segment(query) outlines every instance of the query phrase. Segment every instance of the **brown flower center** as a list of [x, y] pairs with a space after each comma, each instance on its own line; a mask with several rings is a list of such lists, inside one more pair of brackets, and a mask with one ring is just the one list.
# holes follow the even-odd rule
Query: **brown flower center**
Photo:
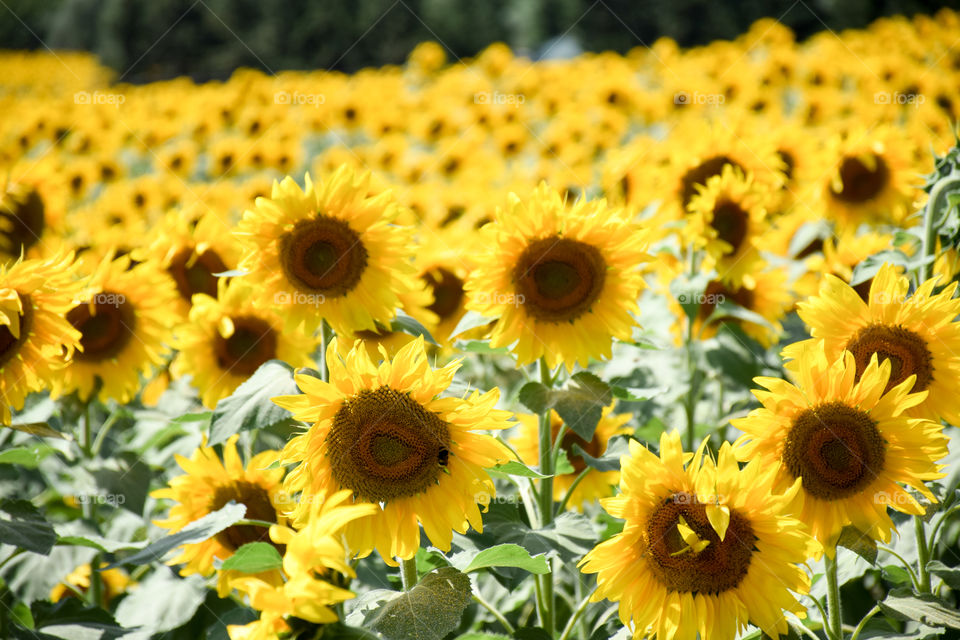
[[227, 272], [227, 267], [215, 251], [208, 249], [199, 255], [195, 254], [193, 248], [183, 248], [172, 259], [167, 271], [175, 281], [177, 289], [181, 297], [189, 303], [194, 294], [202, 293], [213, 297], [217, 296], [218, 277], [213, 274]]
[[680, 190], [681, 201], [685, 209], [697, 192], [696, 185], [705, 186], [710, 177], [721, 175], [724, 166], [729, 165], [742, 170], [742, 166], [726, 155], [718, 155], [709, 158], [686, 172], [681, 179]]
[[801, 477], [804, 491], [817, 498], [827, 501], [844, 499], [861, 491], [872, 482], [883, 469], [885, 457], [885, 444], [875, 422], [867, 413], [838, 402], [830, 402], [801, 412], [795, 418], [786, 439], [782, 460], [793, 478]]
[[[752, 310], [755, 300], [755, 295], [753, 291], [745, 287], [741, 287], [734, 290], [729, 288], [719, 281], [710, 281], [704, 291], [698, 309], [698, 320], [703, 323], [712, 315], [717, 306], [728, 300], [746, 309]], [[725, 318], [719, 322], [736, 322], [737, 320], [730, 318]]]
[[[265, 488], [257, 484], [245, 481], [237, 481], [216, 488], [209, 507], [211, 512], [218, 510], [231, 501], [246, 505], [245, 519], [277, 522], [277, 511], [271, 500], [269, 493]], [[285, 549], [284, 545], [276, 545], [270, 540], [268, 527], [256, 525], [233, 525], [218, 533], [214, 539], [230, 551], [235, 551], [245, 544], [255, 542], [267, 542], [275, 545], [282, 555]]]
[[0, 207], [0, 248], [11, 254], [18, 254], [32, 247], [40, 240], [45, 228], [45, 208], [43, 200], [36, 190], [30, 188], [23, 197], [4, 197]]
[[449, 318], [456, 313], [459, 308], [464, 295], [463, 280], [447, 269], [442, 267], [423, 274], [424, 278], [433, 291], [434, 300], [427, 308], [434, 313], [442, 320]]
[[83, 350], [73, 354], [77, 360], [92, 362], [104, 361], [117, 356], [132, 339], [136, 320], [133, 305], [128, 302], [123, 294], [108, 291], [104, 291], [95, 295], [92, 302], [85, 302], [74, 307], [67, 313], [66, 318], [81, 334], [80, 344]]
[[933, 359], [925, 340], [914, 332], [901, 326], [892, 326], [873, 324], [861, 328], [844, 348], [855, 356], [858, 381], [869, 363], [872, 355], [876, 352], [879, 362], [889, 360], [891, 364], [891, 372], [885, 393], [915, 373], [916, 379], [911, 391], [918, 392], [927, 389], [933, 379]]
[[448, 425], [435, 414], [428, 411], [407, 394], [384, 386], [374, 390], [364, 390], [345, 402], [334, 417], [333, 425], [325, 441], [333, 475], [339, 485], [352, 490], [357, 497], [370, 502], [383, 502], [424, 492], [435, 485], [449, 458], [451, 442]]
[[728, 200], [722, 200], [715, 205], [711, 225], [717, 233], [718, 238], [731, 246], [729, 253], [737, 253], [747, 236], [749, 223], [749, 215], [738, 203]]
[[593, 246], [574, 240], [565, 238], [547, 237], [532, 242], [522, 253], [515, 266], [513, 274], [519, 294], [517, 301], [532, 316], [540, 320], [555, 322], [570, 322], [587, 312], [602, 293], [606, 273], [606, 264], [600, 252]]
[[228, 339], [217, 334], [214, 348], [219, 368], [232, 373], [250, 377], [264, 362], [277, 357], [277, 333], [266, 320], [253, 316], [231, 317], [235, 330]]
[[866, 202], [876, 197], [889, 182], [890, 170], [881, 156], [875, 156], [875, 166], [872, 170], [862, 161], [856, 157], [849, 156], [844, 158], [839, 169], [842, 186], [841, 191], [835, 191], [831, 186], [831, 193], [834, 198], [842, 202], [852, 204], [858, 204]]
[[[706, 504], [700, 502], [695, 495], [680, 491], [667, 498], [651, 515], [646, 524], [647, 552], [652, 573], [662, 585], [671, 591], [710, 594], [717, 594], [735, 588], [747, 574], [757, 538], [748, 519], [732, 508], [729, 522], [723, 541], [715, 532], [706, 515]], [[701, 541], [710, 541], [700, 552], [688, 548], [678, 528], [681, 516]]]
[[26, 341], [32, 328], [33, 314], [33, 307], [30, 295], [18, 292], [22, 310], [19, 315], [19, 337], [14, 337], [7, 325], [0, 325], [0, 367], [2, 367], [9, 361], [16, 356], [22, 346]]
[[281, 266], [288, 280], [300, 290], [335, 297], [346, 295], [357, 285], [367, 265], [368, 253], [359, 235], [345, 221], [322, 215], [316, 218], [297, 222], [293, 230], [283, 235], [280, 240]]

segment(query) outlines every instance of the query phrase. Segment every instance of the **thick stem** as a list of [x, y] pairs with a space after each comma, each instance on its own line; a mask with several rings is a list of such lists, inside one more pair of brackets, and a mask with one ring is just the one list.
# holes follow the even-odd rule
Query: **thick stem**
[[826, 627], [825, 629], [830, 640], [843, 640], [840, 594], [838, 582], [837, 567], [835, 554], [839, 552], [839, 548], [833, 547], [834, 556], [832, 557], [828, 554], [824, 555], [825, 562], [827, 585], [827, 620], [825, 621]]
[[574, 627], [575, 624], [586, 609], [595, 590], [593, 591], [581, 600], [577, 608], [572, 614], [558, 640], [567, 640]]
[[[540, 525], [544, 527], [552, 523], [554, 514], [553, 487], [553, 444], [550, 409], [541, 414], [539, 418], [539, 470], [542, 475], [549, 476], [540, 480], [539, 497]], [[554, 624], [553, 618], [554, 600], [552, 565], [549, 573], [538, 576], [541, 588], [541, 597], [538, 601], [539, 607], [538, 616], [543, 627], [553, 638]], [[553, 382], [550, 370], [545, 358], [540, 359], [540, 372], [542, 385], [551, 388]]]
[[693, 451], [695, 442], [695, 417], [697, 398], [697, 382], [696, 377], [694, 351], [693, 320], [688, 317], [687, 322], [687, 332], [685, 346], [686, 363], [689, 383], [689, 388], [684, 403], [684, 409], [686, 418], [685, 451]]
[[860, 622], [854, 630], [851, 636], [850, 640], [857, 640], [862, 630], [870, 619], [880, 612], [880, 608], [876, 604]]
[[500, 623], [504, 628], [508, 634], [513, 635], [515, 631], [515, 629], [505, 617], [492, 605], [474, 592], [473, 598], [476, 602], [488, 610]]
[[319, 364], [320, 368], [321, 379], [325, 382], [329, 382], [329, 371], [326, 360], [326, 356], [327, 348], [334, 335], [332, 329], [325, 320], [321, 320], [321, 347], [320, 360]]
[[914, 516], [914, 521], [918, 558], [917, 590], [921, 593], [931, 593], [931, 580], [927, 568], [930, 554], [926, 537], [923, 519], [919, 516]]
[[417, 584], [418, 576], [415, 557], [406, 560], [400, 559], [399, 561], [402, 586], [404, 591], [409, 591]]
[[952, 191], [960, 190], [960, 175], [952, 174], [939, 180], [933, 187], [924, 211], [924, 231], [921, 257], [925, 262], [919, 267], [919, 284], [930, 278], [933, 273], [933, 261], [925, 261], [934, 253], [938, 230], [940, 225], [935, 223], [935, 218], [939, 216], [940, 209], [948, 206], [947, 198]]

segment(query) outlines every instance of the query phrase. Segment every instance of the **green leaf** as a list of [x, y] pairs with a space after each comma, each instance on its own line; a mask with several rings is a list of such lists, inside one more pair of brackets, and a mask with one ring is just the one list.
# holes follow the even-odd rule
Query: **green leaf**
[[558, 453], [554, 475], [558, 476], [575, 473], [575, 469], [570, 461], [566, 451], [561, 448]]
[[821, 242], [832, 235], [830, 225], [825, 221], [819, 220], [805, 223], [799, 227], [792, 237], [789, 244], [787, 255], [794, 258], [806, 249], [813, 243], [819, 240]]
[[451, 338], [455, 337], [475, 328], [485, 326], [495, 321], [497, 319], [484, 316], [475, 311], [468, 310], [460, 320], [449, 336]]
[[41, 638], [62, 638], [68, 640], [111, 640], [129, 634], [131, 630], [121, 628], [110, 614], [98, 607], [91, 607], [82, 601], [75, 598], [65, 598], [55, 603], [40, 601], [33, 603], [31, 611], [36, 629], [42, 631], [16, 637]]
[[143, 514], [144, 505], [152, 477], [152, 473], [149, 466], [142, 461], [141, 457], [132, 452], [124, 452], [118, 457], [99, 463], [99, 468], [92, 471], [106, 503], [119, 506], [139, 516]]
[[960, 630], [960, 613], [952, 606], [930, 594], [916, 594], [908, 587], [902, 587], [890, 591], [885, 599], [878, 605], [884, 613], [898, 619], [916, 621], [931, 626], [946, 626]]
[[911, 578], [908, 572], [901, 566], [892, 564], [882, 567], [882, 578], [894, 584], [911, 584]]
[[620, 458], [629, 454], [628, 438], [613, 438], [608, 443], [607, 449], [603, 456], [599, 458], [594, 458], [576, 443], [572, 447], [574, 454], [581, 457], [586, 465], [600, 471], [617, 471], [621, 469]]
[[283, 559], [274, 545], [266, 542], [251, 542], [243, 545], [221, 564], [221, 570], [234, 570], [246, 573], [257, 573], [282, 568]]
[[0, 543], [7, 544], [43, 555], [48, 555], [55, 543], [57, 538], [52, 525], [48, 522], [33, 504], [25, 500], [5, 500], [0, 501], [0, 513], [10, 518], [0, 516]]
[[519, 400], [527, 409], [536, 414], [541, 414], [553, 407], [554, 398], [550, 389], [540, 382], [528, 382], [519, 390]]
[[727, 318], [733, 318], [770, 329], [774, 329], [773, 324], [766, 318], [758, 313], [741, 306], [728, 299], [724, 299], [723, 301], [716, 305], [708, 318], [703, 324], [705, 326], [722, 319]]
[[386, 640], [440, 640], [459, 625], [463, 613], [471, 601], [471, 585], [468, 577], [453, 567], [443, 567], [427, 575], [411, 590], [400, 594], [386, 603], [366, 621], [366, 626], [382, 634]]
[[299, 390], [294, 380], [292, 367], [278, 360], [270, 360], [259, 367], [253, 375], [236, 389], [234, 393], [219, 402], [211, 420], [209, 445], [223, 443], [231, 436], [241, 431], [266, 427], [291, 418], [291, 413], [272, 402], [271, 397], [298, 394]]
[[871, 564], [876, 564], [878, 550], [876, 542], [873, 538], [850, 525], [843, 527], [836, 545], [849, 549]]
[[21, 466], [25, 468], [34, 469], [42, 459], [53, 452], [52, 448], [43, 444], [39, 444], [29, 448], [25, 447], [17, 447], [5, 450], [0, 453], [0, 464], [12, 464]]
[[904, 252], [895, 249], [882, 251], [872, 255], [863, 260], [854, 267], [850, 281], [850, 286], [856, 286], [865, 282], [873, 278], [884, 263], [889, 263], [909, 269], [911, 265], [911, 260]]
[[960, 567], [949, 567], [938, 561], [930, 561], [927, 565], [927, 572], [940, 578], [950, 587], [955, 590], [960, 590]]
[[182, 578], [173, 573], [170, 568], [161, 565], [135, 588], [131, 588], [128, 594], [119, 604], [116, 611], [117, 622], [124, 627], [140, 627], [142, 631], [153, 634], [173, 630], [191, 620], [204, 601], [207, 591], [204, 581], [199, 575], [193, 575]]
[[596, 427], [602, 416], [602, 410], [612, 402], [612, 392], [609, 386], [602, 380], [590, 372], [583, 371], [575, 374], [570, 378], [575, 384], [567, 389], [552, 392], [555, 398], [554, 407], [566, 426], [586, 441], [592, 440]]
[[522, 569], [534, 574], [544, 574], [550, 571], [544, 555], [531, 556], [527, 550], [517, 544], [507, 543], [481, 550], [462, 571], [466, 573], [488, 567], [514, 567]]
[[454, 348], [461, 352], [493, 354], [506, 354], [510, 351], [505, 347], [492, 348], [488, 341], [476, 340], [470, 340], [466, 341], [458, 340], [454, 344]]
[[69, 441], [73, 438], [68, 434], [63, 433], [51, 427], [47, 423], [41, 422], [36, 422], [32, 423], [26, 423], [6, 425], [6, 427], [36, 436], [56, 438]]
[[136, 565], [153, 563], [161, 560], [170, 551], [183, 545], [201, 542], [210, 538], [242, 519], [246, 511], [246, 506], [232, 501], [219, 510], [212, 512], [188, 525], [178, 532], [168, 535], [153, 542], [137, 553], [113, 564], [106, 568], [111, 568], [124, 564]]
[[654, 397], [661, 395], [667, 391], [669, 387], [649, 387], [645, 388], [633, 387], [624, 387], [615, 385], [611, 385], [610, 389], [613, 397], [626, 402], [644, 402], [649, 400]]
[[419, 321], [403, 312], [399, 311], [391, 323], [390, 327], [392, 332], [401, 332], [416, 336], [422, 336], [426, 342], [436, 345], [437, 343], [431, 334]]
[[192, 413], [188, 413], [172, 419], [170, 423], [181, 424], [195, 422], [205, 422], [209, 423], [213, 415], [213, 411], [202, 411], [204, 412]]
[[553, 476], [543, 475], [518, 461], [508, 461], [508, 462], [498, 465], [490, 469], [490, 471], [497, 472], [507, 475], [542, 479]]
[[105, 553], [113, 553], [117, 551], [136, 550], [143, 549], [148, 543], [145, 541], [129, 542], [110, 540], [97, 535], [89, 534], [91, 535], [79, 536], [71, 535], [58, 537], [55, 545], [62, 546], [77, 546], [93, 548]]

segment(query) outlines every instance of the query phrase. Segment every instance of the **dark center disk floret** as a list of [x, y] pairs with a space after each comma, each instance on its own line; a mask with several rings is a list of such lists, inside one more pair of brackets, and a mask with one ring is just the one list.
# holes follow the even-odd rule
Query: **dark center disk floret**
[[0, 368], [17, 355], [29, 336], [33, 323], [33, 305], [30, 295], [18, 292], [21, 306], [21, 311], [19, 315], [19, 337], [15, 337], [7, 325], [0, 325]]
[[874, 481], [884, 467], [885, 443], [874, 421], [867, 413], [838, 402], [831, 402], [801, 412], [795, 418], [786, 439], [782, 459], [785, 466], [794, 478], [801, 478], [804, 491], [819, 499], [827, 501], [843, 499], [861, 492]]
[[427, 410], [405, 393], [383, 386], [375, 390], [363, 390], [345, 402], [334, 417], [332, 427], [326, 438], [327, 455], [334, 478], [340, 486], [352, 490], [358, 498], [372, 502], [386, 502], [393, 499], [417, 495], [433, 487], [449, 461], [451, 443], [448, 425], [438, 415]]
[[300, 291], [334, 297], [343, 296], [350, 292], [360, 280], [368, 264], [368, 253], [359, 235], [344, 220], [322, 215], [312, 219], [298, 221], [292, 230], [280, 237], [280, 264], [285, 275]]
[[606, 275], [606, 264], [599, 250], [591, 245], [567, 238], [547, 237], [532, 242], [522, 253], [515, 266], [513, 275], [519, 296], [518, 301], [530, 315], [539, 320], [554, 322], [571, 322], [589, 310], [602, 293]]
[[877, 353], [879, 362], [889, 359], [891, 366], [891, 373], [885, 392], [899, 384], [912, 375], [917, 375], [912, 389], [915, 393], [927, 389], [933, 378], [933, 358], [924, 339], [916, 333], [901, 326], [892, 326], [873, 324], [861, 328], [844, 348], [854, 355], [858, 381], [869, 363], [873, 354]]
[[[757, 539], [749, 520], [735, 509], [730, 509], [730, 520], [722, 542], [706, 516], [706, 504], [699, 501], [695, 495], [680, 491], [665, 499], [653, 512], [646, 523], [647, 551], [652, 573], [662, 585], [670, 591], [709, 594], [715, 595], [737, 587], [747, 574]], [[701, 540], [710, 542], [700, 551], [688, 548], [678, 529], [681, 517]]]
[[885, 161], [880, 156], [875, 156], [875, 165], [872, 169], [857, 157], [847, 156], [843, 160], [839, 170], [842, 187], [840, 191], [831, 190], [833, 197], [842, 202], [850, 204], [859, 204], [870, 201], [881, 193], [889, 181], [890, 171]]
[[222, 369], [238, 375], [251, 376], [264, 362], [277, 357], [277, 333], [266, 320], [253, 316], [231, 317], [235, 329], [229, 338], [225, 338], [218, 334], [215, 339], [214, 350], [218, 365]]
[[81, 334], [80, 344], [83, 350], [73, 354], [76, 360], [91, 362], [101, 362], [118, 356], [130, 342], [134, 335], [136, 317], [132, 303], [122, 294], [110, 291], [103, 291], [95, 296], [95, 301], [90, 303], [85, 302], [76, 306], [67, 313], [66, 318]]
[[[210, 502], [210, 512], [217, 511], [231, 501], [246, 505], [245, 519], [272, 522], [277, 522], [277, 511], [266, 488], [254, 483], [243, 481], [236, 481], [216, 488]], [[218, 533], [215, 539], [226, 548], [235, 551], [245, 544], [253, 542], [267, 542], [275, 545], [282, 554], [285, 546], [273, 544], [269, 536], [269, 528], [261, 525], [233, 525]]]

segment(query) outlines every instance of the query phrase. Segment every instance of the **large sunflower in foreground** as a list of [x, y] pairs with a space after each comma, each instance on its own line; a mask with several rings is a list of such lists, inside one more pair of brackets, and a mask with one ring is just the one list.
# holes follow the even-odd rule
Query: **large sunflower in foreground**
[[[552, 486], [555, 502], [561, 501], [579, 475], [587, 469], [587, 464], [582, 456], [572, 449], [576, 444], [591, 457], [600, 458], [606, 451], [610, 439], [617, 435], [629, 434], [633, 429], [625, 424], [632, 418], [632, 414], [613, 414], [613, 405], [605, 407], [592, 439], [587, 441], [570, 429], [564, 429], [560, 447], [566, 454], [573, 469], [570, 473], [556, 475]], [[570, 508], [581, 510], [585, 504], [610, 496], [612, 487], [618, 484], [620, 476], [619, 470], [601, 471], [593, 469], [574, 488], [568, 502]], [[531, 414], [518, 414], [517, 418], [520, 424], [518, 433], [512, 442], [521, 460], [528, 464], [537, 466], [539, 459], [539, 417]], [[555, 411], [551, 411], [551, 440], [555, 442], [564, 426], [563, 421]]]
[[332, 583], [335, 573], [351, 577], [355, 576], [353, 569], [345, 560], [351, 551], [344, 548], [340, 532], [346, 524], [375, 513], [379, 508], [371, 504], [350, 504], [350, 492], [345, 490], [312, 502], [309, 507], [309, 515], [305, 526], [296, 531], [287, 526], [275, 525], [269, 529], [272, 542], [283, 547], [283, 582], [277, 583], [258, 575], [238, 576], [231, 584], [249, 597], [250, 605], [261, 613], [259, 620], [242, 626], [234, 625], [227, 627], [232, 640], [253, 640], [276, 638], [276, 634], [291, 630], [285, 619], [288, 615], [297, 618], [301, 626], [304, 621], [316, 624], [335, 622], [338, 616], [330, 606], [354, 597], [353, 593]]
[[[265, 451], [250, 459], [245, 468], [236, 448], [237, 436], [233, 436], [224, 444], [222, 461], [212, 446], [200, 445], [189, 459], [177, 455], [176, 460], [185, 473], [170, 480], [168, 487], [152, 491], [151, 498], [175, 500], [166, 518], [154, 521], [155, 525], [176, 533], [191, 523], [223, 507], [232, 501], [246, 506], [245, 518], [286, 524], [281, 511], [290, 499], [281, 490], [282, 468], [267, 469], [277, 458], [277, 451]], [[214, 572], [214, 557], [224, 561], [247, 542], [270, 542], [267, 528], [253, 525], [233, 525], [205, 541], [183, 546], [180, 554], [168, 564], [184, 564], [179, 573], [184, 576], [196, 573], [207, 577]], [[218, 587], [222, 597], [229, 593], [235, 572], [221, 572]], [[278, 571], [270, 571], [258, 577], [278, 585], [283, 580]]]
[[50, 383], [56, 369], [62, 368], [64, 350], [71, 355], [80, 342], [80, 333], [64, 318], [64, 314], [73, 306], [75, 298], [84, 285], [76, 277], [77, 266], [71, 254], [61, 254], [45, 260], [20, 260], [8, 266], [0, 263], [0, 410], [3, 424], [9, 424], [12, 418], [10, 408], [17, 410], [22, 408], [27, 394], [41, 389]]
[[551, 368], [562, 362], [571, 371], [576, 363], [586, 368], [591, 358], [609, 358], [613, 338], [628, 340], [636, 323], [632, 313], [638, 313], [637, 299], [643, 283], [638, 267], [646, 258], [644, 233], [605, 205], [605, 201], [580, 200], [568, 207], [558, 193], [543, 182], [526, 201], [511, 193], [507, 210], [497, 209], [495, 221], [484, 226], [476, 243], [482, 253], [476, 257], [476, 266], [465, 286], [468, 296], [467, 308], [497, 319], [491, 334], [491, 347], [510, 346], [522, 366], [544, 356]]
[[[822, 338], [828, 359], [835, 359], [846, 349], [855, 356], [858, 379], [874, 355], [892, 364], [887, 390], [916, 375], [911, 392], [930, 391], [924, 401], [908, 411], [909, 415], [937, 420], [941, 418], [953, 424], [960, 424], [960, 403], [956, 403], [956, 390], [960, 384], [960, 323], [955, 321], [960, 313], [960, 299], [953, 298], [958, 283], [950, 283], [941, 293], [933, 294], [935, 278], [922, 283], [913, 295], [909, 295], [909, 279], [899, 274], [893, 264], [884, 264], [873, 278], [865, 303], [858, 291], [834, 276], [827, 274], [821, 284], [819, 296], [798, 304], [799, 315], [809, 327], [814, 340]], [[798, 351], [806, 348], [805, 343], [795, 343], [784, 350], [784, 357], [795, 358]], [[795, 362], [786, 365], [791, 371], [798, 366]]]
[[799, 485], [780, 495], [770, 495], [769, 488], [775, 468], [754, 462], [740, 470], [729, 442], [722, 445], [717, 461], [683, 452], [678, 432], [661, 435], [659, 457], [634, 441], [630, 441], [630, 455], [621, 458], [621, 495], [600, 501], [610, 515], [626, 520], [623, 531], [590, 551], [580, 563], [583, 572], [597, 574], [598, 588], [592, 599], [619, 600], [619, 617], [627, 625], [632, 617], [637, 636], [655, 636], [658, 640], [708, 638], [712, 640], [731, 640], [750, 623], [772, 636], [788, 631], [784, 610], [803, 616], [805, 609], [791, 592], [804, 593], [809, 589], [809, 578], [799, 566], [819, 548], [800, 521], [788, 514]]
[[795, 354], [796, 385], [778, 378], [758, 377], [754, 381], [765, 389], [753, 392], [763, 405], [744, 418], [730, 422], [745, 433], [737, 442], [737, 456], [742, 460], [758, 460], [765, 466], [780, 466], [774, 491], [782, 491], [801, 478], [799, 515], [830, 553], [843, 526], [851, 525], [873, 538], [888, 541], [894, 525], [887, 512], [888, 505], [902, 512], [921, 515], [923, 507], [900, 485], [906, 484], [935, 502], [935, 498], [923, 483], [943, 477], [936, 462], [947, 455], [947, 442], [938, 423], [905, 415], [906, 410], [922, 402], [927, 392], [911, 393], [913, 376], [890, 388], [891, 362], [873, 356], [861, 371], [853, 353], [845, 352], [838, 358], [828, 358], [820, 342], [808, 343]]
[[304, 325], [306, 331], [313, 332], [325, 318], [338, 333], [362, 330], [375, 330], [377, 321], [388, 325], [400, 303], [399, 295], [414, 288], [415, 274], [412, 264], [411, 234], [409, 228], [392, 224], [400, 209], [388, 191], [370, 197], [370, 174], [356, 176], [348, 166], [343, 166], [317, 186], [307, 173], [303, 190], [289, 177], [274, 185], [271, 198], [257, 198], [255, 210], [247, 210], [235, 233], [245, 245], [240, 268], [248, 271], [247, 278], [256, 285], [257, 304], [275, 309], [287, 318], [288, 326]]
[[204, 405], [212, 409], [220, 400], [229, 395], [264, 363], [272, 359], [279, 359], [295, 367], [309, 366], [317, 342], [299, 329], [284, 330], [282, 319], [270, 309], [257, 308], [252, 305], [253, 289], [242, 277], [228, 283], [224, 278], [219, 281], [219, 296], [213, 297], [203, 294], [195, 294], [188, 321], [176, 328], [176, 346], [179, 350], [170, 370], [176, 377], [191, 375], [193, 385], [199, 390]]
[[348, 524], [345, 531], [348, 546], [362, 556], [376, 549], [384, 559], [413, 557], [420, 545], [419, 520], [433, 545], [448, 551], [454, 530], [463, 533], [470, 527], [483, 530], [478, 501], [485, 507], [496, 490], [485, 469], [511, 457], [505, 446], [493, 437], [474, 431], [507, 429], [509, 412], [493, 409], [499, 397], [499, 388], [480, 395], [478, 390], [463, 398], [438, 397], [450, 384], [459, 365], [457, 361], [437, 370], [429, 367], [422, 336], [400, 349], [394, 358], [375, 365], [360, 342], [341, 360], [335, 339], [326, 352], [330, 383], [308, 375], [295, 376], [303, 394], [273, 398], [275, 403], [294, 412], [294, 417], [311, 425], [306, 432], [289, 440], [280, 457], [284, 465], [294, 464], [283, 484], [288, 493], [302, 495], [291, 516], [297, 526], [309, 517], [309, 503], [320, 496], [345, 488], [354, 492], [355, 502], [382, 505], [373, 517]]
[[149, 264], [141, 264], [131, 268], [129, 255], [112, 260], [108, 256], [97, 265], [71, 309], [66, 312], [66, 319], [81, 335], [79, 348], [69, 359], [66, 366], [58, 376], [54, 389], [57, 395], [76, 391], [82, 401], [90, 399], [100, 380], [99, 397], [103, 402], [113, 398], [122, 403], [129, 402], [140, 388], [140, 373], [147, 374], [153, 366], [161, 363], [170, 337], [170, 330], [175, 318], [170, 309], [175, 295], [171, 284]]

